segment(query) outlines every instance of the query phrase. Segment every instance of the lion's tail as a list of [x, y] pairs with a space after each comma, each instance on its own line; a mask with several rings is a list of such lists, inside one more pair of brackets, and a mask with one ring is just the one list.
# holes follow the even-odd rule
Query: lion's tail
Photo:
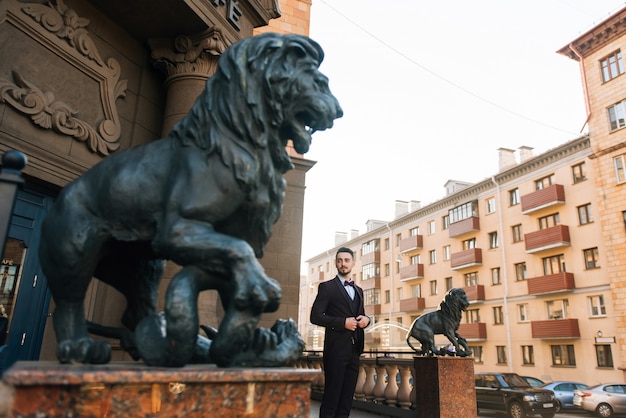
[[422, 353], [422, 350], [419, 350], [417, 349], [412, 345], [410, 340], [412, 336], [410, 332], [408, 333], [407, 334], [406, 341], [410, 348], [414, 351], [418, 353]]

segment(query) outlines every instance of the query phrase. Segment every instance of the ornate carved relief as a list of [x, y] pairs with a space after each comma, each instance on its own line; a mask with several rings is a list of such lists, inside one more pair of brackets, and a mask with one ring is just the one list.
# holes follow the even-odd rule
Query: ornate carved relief
[[203, 76], [207, 78], [215, 72], [219, 56], [225, 51], [228, 46], [221, 32], [217, 29], [213, 28], [207, 32], [193, 36], [180, 35], [173, 42], [169, 39], [153, 39], [149, 42], [152, 49], [152, 57], [156, 66], [166, 72], [168, 78], [173, 78], [178, 76], [195, 75]]
[[[106, 155], [119, 148], [119, 140], [121, 133], [121, 126], [115, 102], [119, 97], [124, 97], [127, 86], [127, 80], [119, 80], [120, 66], [116, 59], [110, 58], [105, 62], [101, 57], [93, 40], [86, 29], [89, 24], [89, 19], [79, 17], [75, 11], [67, 7], [62, 0], [51, 0], [47, 4], [31, 3], [21, 3], [14, 0], [9, 0], [6, 13], [7, 19], [29, 36], [59, 56], [99, 84], [100, 97], [96, 101], [101, 104], [104, 120], [92, 122], [79, 119], [79, 112], [62, 101], [56, 100], [54, 92], [44, 91], [26, 79], [16, 71], [12, 71], [13, 82], [0, 77], [0, 100], [31, 117], [33, 123], [45, 129], [51, 129], [58, 133], [70, 136], [79, 141], [85, 142], [91, 151]], [[62, 95], [63, 91], [55, 94]]]

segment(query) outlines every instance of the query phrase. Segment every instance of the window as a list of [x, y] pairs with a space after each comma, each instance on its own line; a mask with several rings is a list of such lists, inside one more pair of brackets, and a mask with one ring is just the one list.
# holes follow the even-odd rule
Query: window
[[468, 324], [476, 323], [480, 322], [479, 309], [468, 309], [465, 313], [465, 322]]
[[398, 261], [395, 262], [396, 268], [396, 274], [399, 274], [401, 269], [401, 261], [396, 260]]
[[612, 353], [610, 345], [595, 345], [596, 352], [597, 362], [598, 367], [613, 367]]
[[542, 259], [544, 275], [549, 275], [554, 274], [561, 273], [566, 271], [565, 266], [564, 257], [563, 253], [555, 256], [546, 257]]
[[518, 321], [521, 322], [527, 322], [529, 321], [528, 310], [528, 304], [519, 304], [517, 305], [518, 315]]
[[521, 345], [522, 351], [523, 365], [533, 365], [535, 364], [534, 359], [534, 349], [532, 345]]
[[390, 274], [390, 264], [388, 263], [387, 262], [384, 266], [385, 277], [388, 277]]
[[509, 203], [511, 207], [520, 203], [520, 195], [519, 190], [517, 187], [516, 189], [510, 190], [509, 193]]
[[435, 221], [429, 221], [427, 225], [428, 225], [428, 232], [430, 236], [436, 232], [435, 225]]
[[523, 237], [522, 226], [523, 225], [519, 224], [511, 227], [512, 235], [513, 239], [513, 243], [515, 243], [523, 241]]
[[414, 236], [418, 236], [420, 234], [419, 229], [419, 227], [415, 227], [411, 229], [410, 229], [409, 233], [411, 237]]
[[506, 347], [507, 346], [496, 346], [497, 352], [497, 364], [501, 365], [505, 365], [507, 364]]
[[366, 255], [372, 253], [380, 251], [379, 248], [379, 239], [374, 239], [369, 241], [362, 244], [362, 255]]
[[556, 213], [541, 217], [538, 219], [539, 223], [539, 229], [543, 230], [557, 225], [561, 222], [560, 221], [559, 213]]
[[583, 181], [586, 180], [585, 169], [584, 171], [585, 165], [586, 164], [583, 162], [572, 166], [572, 175], [573, 183], [575, 184]]
[[396, 287], [397, 300], [402, 300], [403, 298], [403, 288], [401, 287], [397, 288]]
[[365, 290], [363, 291], [364, 303], [364, 305], [376, 305], [380, 304], [380, 291], [381, 290], [373, 288], [375, 289], [371, 289]]
[[453, 284], [452, 277], [446, 277], [445, 280], [445, 284], [446, 292], [448, 292], [451, 288], [452, 290]]
[[390, 240], [389, 238], [385, 238], [384, 241], [384, 250], [386, 251], [390, 249]]
[[624, 166], [625, 168], [626, 163], [625, 158], [625, 154], [620, 155], [614, 158], [614, 166], [615, 170], [616, 182], [619, 184], [626, 182], [626, 176]]
[[475, 365], [476, 364], [482, 364], [483, 362], [482, 355], [483, 357], [483, 350], [482, 346], [469, 346], [467, 347], [471, 350]]
[[590, 316], [595, 317], [606, 316], [606, 308], [603, 295], [592, 296], [588, 297], [590, 310]]
[[396, 234], [395, 246], [397, 246], [395, 247], [399, 246], [402, 239], [402, 235], [400, 234]]
[[496, 210], [496, 201], [494, 197], [493, 197], [486, 199], [486, 205], [487, 213], [494, 213]]
[[556, 300], [546, 302], [547, 309], [548, 319], [564, 319], [568, 318], [569, 314], [569, 305], [567, 299], [562, 299]]
[[450, 246], [451, 245], [446, 245], [442, 247], [443, 259], [445, 261], [450, 260], [451, 255]]
[[438, 294], [438, 290], [437, 281], [435, 280], [431, 281], [430, 282], [430, 294], [432, 295], [436, 295]]
[[519, 281], [526, 280], [527, 276], [526, 263], [524, 262], [521, 263], [517, 263], [514, 265], [516, 274], [516, 280]]
[[411, 286], [412, 293], [412, 297], [414, 298], [418, 298], [421, 297], [421, 284], [416, 284]]
[[624, 73], [624, 67], [621, 54], [621, 50], [617, 50], [610, 55], [600, 60], [600, 66], [601, 66], [603, 82], [606, 82]]
[[608, 113], [610, 125], [610, 130], [614, 131], [621, 128], [625, 126], [625, 111], [626, 101], [621, 101], [623, 102], [619, 102], [608, 108]]
[[378, 263], [371, 263], [364, 265], [362, 269], [362, 280], [366, 280], [378, 277], [380, 276], [380, 272], [379, 265]]
[[450, 223], [450, 219], [449, 215], [446, 215], [442, 217], [442, 230], [447, 230], [449, 227]]
[[503, 318], [504, 318], [503, 314], [503, 310], [502, 306], [492, 307], [493, 311], [493, 318], [494, 322], [492, 322], [496, 325], [503, 324], [504, 322]]
[[418, 254], [410, 257], [410, 264], [412, 265], [416, 265], [421, 264], [421, 256], [422, 255]]
[[583, 250], [585, 265], [585, 267], [587, 270], [599, 268], [599, 259], [598, 248], [597, 247]]
[[584, 225], [593, 222], [593, 218], [591, 212], [591, 205], [589, 202], [588, 204], [582, 205], [577, 207], [578, 214], [579, 220], [579, 225]]
[[478, 215], [477, 201], [472, 201], [456, 207], [448, 211], [450, 223], [458, 222]]
[[495, 268], [492, 268], [491, 271], [492, 285], [497, 285], [501, 284], [501, 280], [500, 269], [499, 267]]
[[552, 366], [574, 366], [576, 365], [574, 349], [574, 345], [551, 345], [552, 359]]
[[474, 286], [478, 284], [478, 272], [472, 272], [464, 274], [465, 284], [465, 286]]
[[436, 258], [437, 260], [436, 254], [436, 250], [430, 250], [429, 252], [429, 256], [430, 264], [436, 264]]
[[554, 181], [554, 175], [552, 174], [550, 175], [542, 178], [535, 181], [535, 190], [541, 190], [546, 188], [552, 185]]
[[466, 250], [476, 248], [476, 239], [474, 238], [470, 238], [472, 239], [465, 240], [462, 242], [463, 248], [463, 250]]
[[491, 249], [498, 248], [498, 236], [497, 232], [493, 231], [495, 232], [491, 232], [488, 234], [489, 244], [489, 248]]

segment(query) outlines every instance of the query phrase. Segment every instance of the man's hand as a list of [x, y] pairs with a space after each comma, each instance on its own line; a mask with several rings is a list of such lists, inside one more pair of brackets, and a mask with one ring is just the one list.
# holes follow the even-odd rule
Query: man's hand
[[355, 331], [357, 327], [358, 325], [359, 327], [358, 320], [359, 319], [352, 317], [348, 317], [345, 321], [345, 328], [350, 331]]
[[356, 318], [357, 325], [361, 328], [364, 328], [368, 326], [370, 321], [369, 317], [368, 316], [364, 316], [360, 315]]

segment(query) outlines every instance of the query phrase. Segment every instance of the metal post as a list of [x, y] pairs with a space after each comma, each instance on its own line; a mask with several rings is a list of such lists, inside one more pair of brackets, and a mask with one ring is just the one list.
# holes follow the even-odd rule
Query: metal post
[[18, 189], [25, 183], [21, 171], [27, 165], [27, 159], [26, 155], [19, 151], [13, 150], [9, 150], [1, 157], [0, 176], [0, 258], [4, 254], [4, 250], [7, 236], [14, 207], [15, 199]]

